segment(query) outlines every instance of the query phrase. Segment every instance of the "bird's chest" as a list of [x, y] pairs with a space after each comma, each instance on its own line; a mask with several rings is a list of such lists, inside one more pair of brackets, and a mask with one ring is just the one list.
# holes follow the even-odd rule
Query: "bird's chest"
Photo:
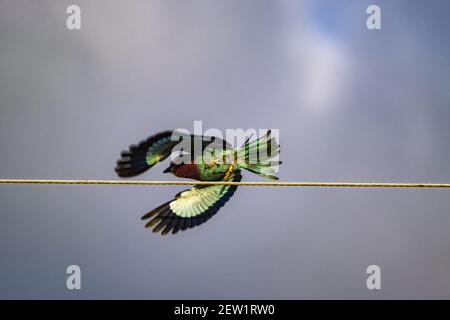
[[173, 172], [175, 176], [185, 178], [189, 178], [197, 180], [202, 180], [200, 172], [198, 166], [195, 164], [189, 163], [191, 164], [185, 164], [179, 167]]

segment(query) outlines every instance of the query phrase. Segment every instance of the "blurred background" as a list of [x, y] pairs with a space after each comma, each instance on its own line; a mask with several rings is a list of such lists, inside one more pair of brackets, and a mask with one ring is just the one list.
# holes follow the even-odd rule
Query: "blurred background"
[[[248, 0], [212, 1], [105, 1], [25, 1], [1, 0], [0, 7], [0, 178], [116, 179], [113, 168], [121, 150], [161, 130], [176, 128], [193, 129], [193, 120], [203, 120], [203, 128], [280, 128], [281, 157], [280, 179], [284, 181], [413, 182], [450, 182], [450, 57], [448, 1], [377, 0], [301, 1]], [[232, 199], [207, 224], [173, 236], [162, 237], [146, 230], [139, 217], [185, 188], [170, 186], [74, 186], [0, 185], [0, 298], [38, 298], [265, 299], [342, 298], [381, 299], [450, 298], [450, 193], [443, 189], [268, 188], [240, 187]], [[66, 267], [72, 264], [80, 265], [82, 290], [66, 290]], [[73, 3], [81, 7], [81, 30], [66, 29], [66, 8]], [[373, 263], [381, 267], [381, 290], [366, 289], [366, 268]], [[381, 7], [382, 30], [367, 30], [367, 7], [373, 3]], [[175, 178], [161, 173], [166, 163], [156, 166], [139, 179], [158, 180]], [[260, 181], [259, 177], [245, 171], [244, 181]]]

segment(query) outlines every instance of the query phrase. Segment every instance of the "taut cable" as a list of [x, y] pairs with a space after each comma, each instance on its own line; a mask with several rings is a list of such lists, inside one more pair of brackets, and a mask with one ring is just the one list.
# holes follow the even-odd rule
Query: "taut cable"
[[0, 179], [0, 184], [43, 184], [66, 185], [228, 185], [249, 186], [272, 187], [365, 187], [388, 188], [450, 188], [450, 183], [385, 183], [379, 182], [371, 183], [365, 182], [361, 183], [353, 182], [284, 182], [277, 181], [267, 182], [244, 182], [222, 181], [150, 181], [128, 180], [90, 180], [48, 179]]

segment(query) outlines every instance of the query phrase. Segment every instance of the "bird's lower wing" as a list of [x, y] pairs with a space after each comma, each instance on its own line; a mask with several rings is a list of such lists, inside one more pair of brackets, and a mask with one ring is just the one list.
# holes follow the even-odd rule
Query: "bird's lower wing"
[[[231, 186], [225, 185], [217, 185], [201, 186], [195, 186], [178, 194], [174, 200], [170, 201], [151, 211], [142, 217], [142, 220], [152, 219], [147, 222], [146, 227], [153, 228], [153, 232], [160, 232], [164, 235], [170, 232], [174, 234], [181, 230], [182, 231], [199, 225], [205, 222], [218, 212], [218, 211], [231, 197], [237, 189], [236, 185]], [[235, 172], [230, 181], [240, 181], [242, 177], [240, 172]]]

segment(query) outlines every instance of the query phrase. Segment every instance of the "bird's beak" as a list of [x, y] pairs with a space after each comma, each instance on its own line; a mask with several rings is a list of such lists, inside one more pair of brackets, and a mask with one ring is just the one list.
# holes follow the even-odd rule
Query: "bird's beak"
[[164, 170], [163, 173], [167, 173], [171, 172], [171, 166], [170, 166]]

